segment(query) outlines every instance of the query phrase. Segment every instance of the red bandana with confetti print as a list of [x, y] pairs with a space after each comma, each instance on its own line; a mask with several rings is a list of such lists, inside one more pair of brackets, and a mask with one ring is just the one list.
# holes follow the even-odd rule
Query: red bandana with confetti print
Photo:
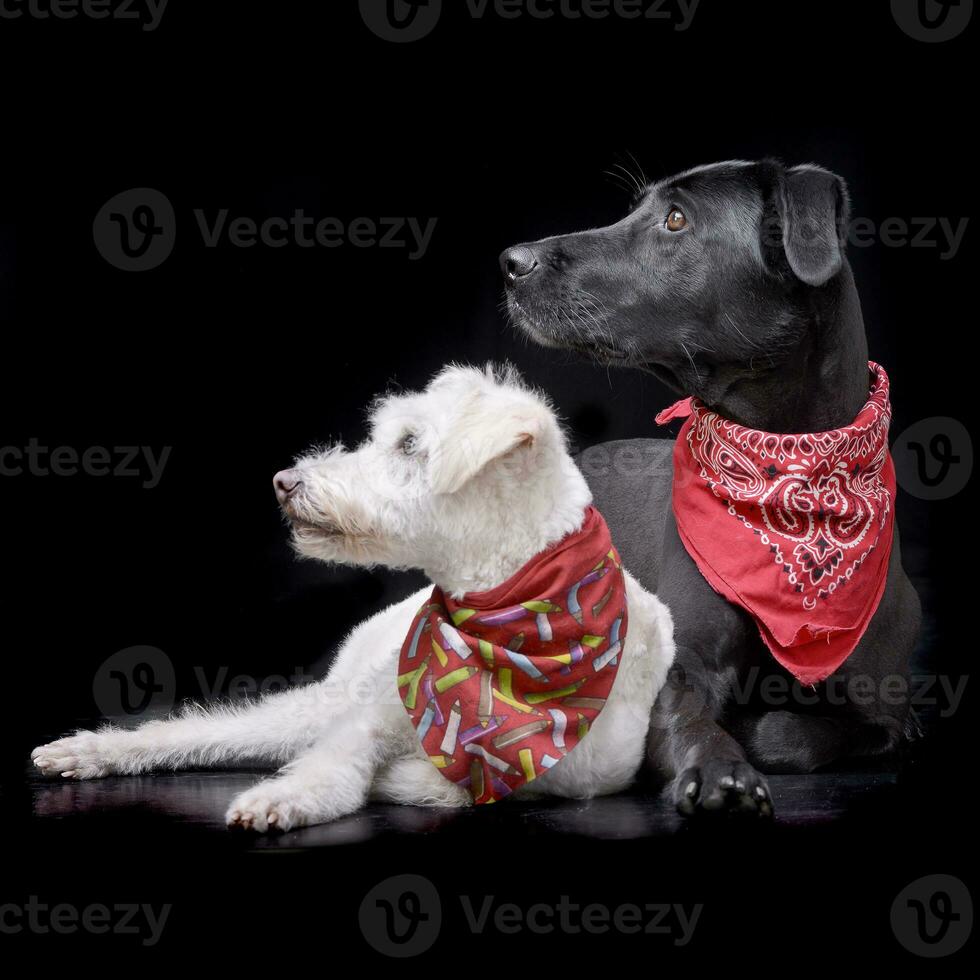
[[401, 651], [398, 684], [402, 699], [429, 760], [450, 780], [468, 789], [477, 804], [493, 803], [552, 768], [584, 738], [606, 702], [614, 682], [627, 630], [625, 583], [621, 565], [602, 514], [589, 507], [582, 528], [531, 560], [505, 583], [487, 592], [467, 594], [458, 602], [436, 586], [428, 603], [417, 614]]
[[773, 656], [805, 685], [812, 685], [829, 677], [857, 646], [878, 606], [886, 584], [894, 528], [895, 472], [888, 445], [890, 417], [889, 380], [885, 370], [871, 361], [870, 397], [852, 425], [825, 432], [787, 436], [745, 428], [714, 413], [698, 399], [685, 399], [656, 417], [659, 424], [686, 417], [674, 447], [673, 508], [683, 545], [715, 591], [750, 613]]

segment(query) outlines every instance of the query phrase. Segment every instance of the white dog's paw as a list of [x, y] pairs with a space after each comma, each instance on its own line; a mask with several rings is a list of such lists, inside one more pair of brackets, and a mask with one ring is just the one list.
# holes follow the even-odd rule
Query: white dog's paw
[[116, 771], [116, 757], [109, 747], [106, 735], [90, 732], [85, 732], [60, 739], [34, 749], [31, 755], [36, 768], [46, 775], [57, 775], [72, 779], [91, 779], [109, 775]]
[[315, 811], [301, 800], [299, 792], [291, 790], [286, 779], [268, 779], [239, 794], [232, 802], [226, 814], [226, 822], [229, 828], [249, 830], [264, 833], [277, 830], [285, 831], [321, 822], [330, 818]]

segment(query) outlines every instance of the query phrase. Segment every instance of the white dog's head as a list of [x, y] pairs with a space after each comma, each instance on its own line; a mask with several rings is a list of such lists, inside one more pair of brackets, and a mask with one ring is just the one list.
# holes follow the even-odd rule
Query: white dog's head
[[524, 386], [514, 369], [452, 367], [439, 373], [423, 392], [394, 395], [376, 401], [370, 417], [371, 437], [353, 452], [338, 446], [301, 457], [293, 468], [275, 475], [276, 496], [292, 525], [294, 546], [301, 554], [331, 562], [423, 568], [436, 583], [455, 593], [490, 587], [504, 579], [540, 550], [579, 527], [591, 494], [568, 453], [564, 434], [545, 396]]

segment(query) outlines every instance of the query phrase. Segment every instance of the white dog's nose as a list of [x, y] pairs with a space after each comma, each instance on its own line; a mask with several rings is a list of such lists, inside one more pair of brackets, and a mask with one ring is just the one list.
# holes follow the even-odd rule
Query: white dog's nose
[[302, 485], [302, 480], [296, 470], [283, 470], [276, 474], [273, 480], [274, 487], [277, 499], [280, 504], [284, 504]]

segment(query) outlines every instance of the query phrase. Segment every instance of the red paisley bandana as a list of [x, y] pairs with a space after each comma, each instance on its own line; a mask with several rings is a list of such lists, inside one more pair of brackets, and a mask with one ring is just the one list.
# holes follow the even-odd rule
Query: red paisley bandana
[[851, 425], [828, 432], [783, 436], [746, 428], [720, 417], [697, 399], [685, 399], [656, 417], [659, 424], [686, 416], [675, 445], [673, 505], [681, 540], [703, 575], [716, 591], [751, 614], [774, 657], [804, 684], [814, 684], [828, 677], [855, 649], [877, 608], [886, 584], [894, 525], [895, 474], [887, 439], [891, 413], [888, 376], [882, 367], [872, 362], [870, 398]]
[[418, 612], [401, 650], [398, 683], [400, 694], [427, 755], [448, 779], [469, 789], [476, 804], [493, 803], [554, 766], [584, 738], [612, 690], [628, 625], [624, 576], [605, 521], [596, 509], [589, 507], [582, 528], [530, 561], [506, 582], [487, 592], [466, 594], [459, 603], [436, 586], [428, 603]]

